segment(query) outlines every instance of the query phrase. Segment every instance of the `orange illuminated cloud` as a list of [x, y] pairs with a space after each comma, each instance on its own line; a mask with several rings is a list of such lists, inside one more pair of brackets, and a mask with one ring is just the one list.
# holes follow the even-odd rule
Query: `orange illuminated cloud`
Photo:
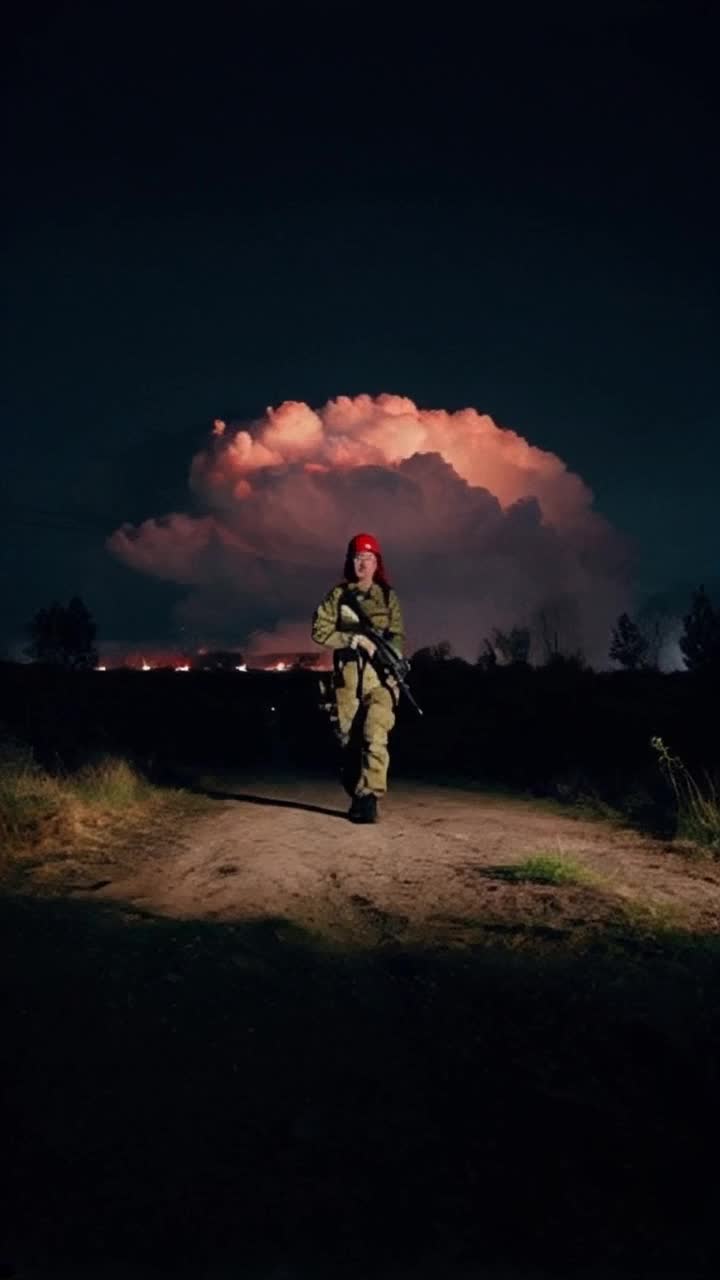
[[292, 636], [299, 650], [316, 600], [340, 574], [348, 538], [359, 529], [371, 529], [380, 539], [389, 571], [401, 592], [412, 642], [418, 645], [446, 638], [468, 656], [476, 656], [481, 639], [494, 628], [537, 623], [558, 628], [566, 647], [581, 647], [596, 660], [607, 647], [608, 627], [627, 602], [625, 545], [594, 507], [591, 489], [559, 459], [471, 408], [455, 412], [421, 409], [404, 396], [359, 396], [333, 399], [319, 410], [291, 400], [269, 410], [257, 421], [240, 427], [216, 419], [206, 447], [192, 460], [189, 482], [201, 515], [175, 514], [117, 530], [108, 543], [115, 554], [137, 570], [187, 585], [189, 591], [181, 610], [183, 624], [212, 644], [243, 643], [253, 634]]
[[193, 460], [190, 483], [199, 494], [245, 499], [252, 490], [252, 480], [271, 469], [302, 463], [307, 471], [346, 470], [363, 466], [395, 466], [417, 453], [438, 453], [466, 482], [488, 489], [504, 507], [525, 496], [536, 496], [546, 517], [554, 523], [576, 523], [585, 518], [592, 505], [592, 494], [580, 478], [569, 471], [560, 457], [531, 445], [514, 431], [498, 427], [490, 416], [469, 408], [454, 412], [420, 409], [408, 398], [391, 395], [339, 397], [317, 411], [300, 402], [287, 401], [248, 428], [231, 429], [216, 423], [214, 443]]

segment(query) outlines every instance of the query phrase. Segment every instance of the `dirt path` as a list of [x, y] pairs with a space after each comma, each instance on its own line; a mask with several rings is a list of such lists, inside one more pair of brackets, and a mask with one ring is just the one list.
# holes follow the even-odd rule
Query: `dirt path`
[[[624, 913], [646, 913], [668, 923], [714, 932], [720, 928], [720, 866], [708, 859], [693, 859], [669, 846], [605, 822], [572, 817], [536, 804], [465, 790], [398, 781], [383, 804], [380, 823], [360, 828], [347, 822], [344, 793], [330, 780], [224, 778], [214, 783], [216, 809], [188, 825], [173, 849], [144, 861], [137, 870], [97, 887], [93, 897], [125, 902], [147, 912], [175, 917], [225, 921], [282, 918], [340, 942], [375, 944], [387, 941], [453, 943], [489, 933], [528, 933], [559, 938], [598, 927]], [[530, 856], [549, 853], [570, 858], [592, 875], [589, 884], [556, 886], [513, 882], [506, 869]]]

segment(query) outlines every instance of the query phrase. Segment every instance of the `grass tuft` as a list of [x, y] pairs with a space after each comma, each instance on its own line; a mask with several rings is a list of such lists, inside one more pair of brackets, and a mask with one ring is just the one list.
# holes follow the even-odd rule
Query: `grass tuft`
[[110, 758], [82, 770], [77, 774], [68, 778], [67, 783], [73, 793], [83, 804], [113, 811], [124, 810], [147, 801], [156, 790], [124, 759]]
[[10, 854], [21, 849], [40, 847], [50, 838], [54, 840], [73, 837], [75, 826], [72, 798], [60, 781], [35, 768], [10, 764], [0, 768], [0, 852]]
[[540, 852], [504, 869], [505, 878], [521, 883], [525, 882], [543, 884], [559, 885], [588, 883], [592, 878], [588, 870], [572, 859], [552, 853]]
[[677, 835], [709, 849], [720, 853], [720, 797], [717, 788], [708, 776], [704, 791], [678, 756], [672, 755], [661, 737], [652, 737], [651, 745], [658, 755], [660, 768], [674, 794], [677, 807]]
[[14, 859], [66, 848], [78, 853], [81, 849], [114, 839], [148, 821], [170, 816], [190, 816], [202, 807], [198, 800], [183, 793], [153, 786], [124, 759], [108, 758], [74, 773], [56, 776], [39, 768], [28, 755], [8, 751], [0, 754], [0, 864], [9, 865]]

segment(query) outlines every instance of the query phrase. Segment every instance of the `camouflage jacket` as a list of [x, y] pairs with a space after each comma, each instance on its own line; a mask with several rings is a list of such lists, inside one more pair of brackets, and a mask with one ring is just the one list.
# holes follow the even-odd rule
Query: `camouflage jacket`
[[368, 593], [361, 592], [356, 586], [343, 583], [334, 586], [314, 611], [311, 636], [315, 642], [335, 650], [347, 648], [352, 636], [358, 630], [352, 621], [343, 619], [341, 601], [343, 593], [356, 594], [359, 602], [370, 619], [374, 628], [383, 633], [399, 654], [403, 656], [405, 639], [402, 615], [397, 595], [393, 587], [389, 588], [386, 601], [385, 592], [380, 584], [373, 582]]

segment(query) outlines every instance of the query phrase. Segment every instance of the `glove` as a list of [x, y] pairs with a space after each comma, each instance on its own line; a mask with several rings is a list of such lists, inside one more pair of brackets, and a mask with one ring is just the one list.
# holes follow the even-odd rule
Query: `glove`
[[361, 633], [355, 633], [350, 642], [350, 647], [354, 649], [362, 648], [368, 655], [371, 659], [374, 656], [376, 649], [375, 643], [368, 637]]

